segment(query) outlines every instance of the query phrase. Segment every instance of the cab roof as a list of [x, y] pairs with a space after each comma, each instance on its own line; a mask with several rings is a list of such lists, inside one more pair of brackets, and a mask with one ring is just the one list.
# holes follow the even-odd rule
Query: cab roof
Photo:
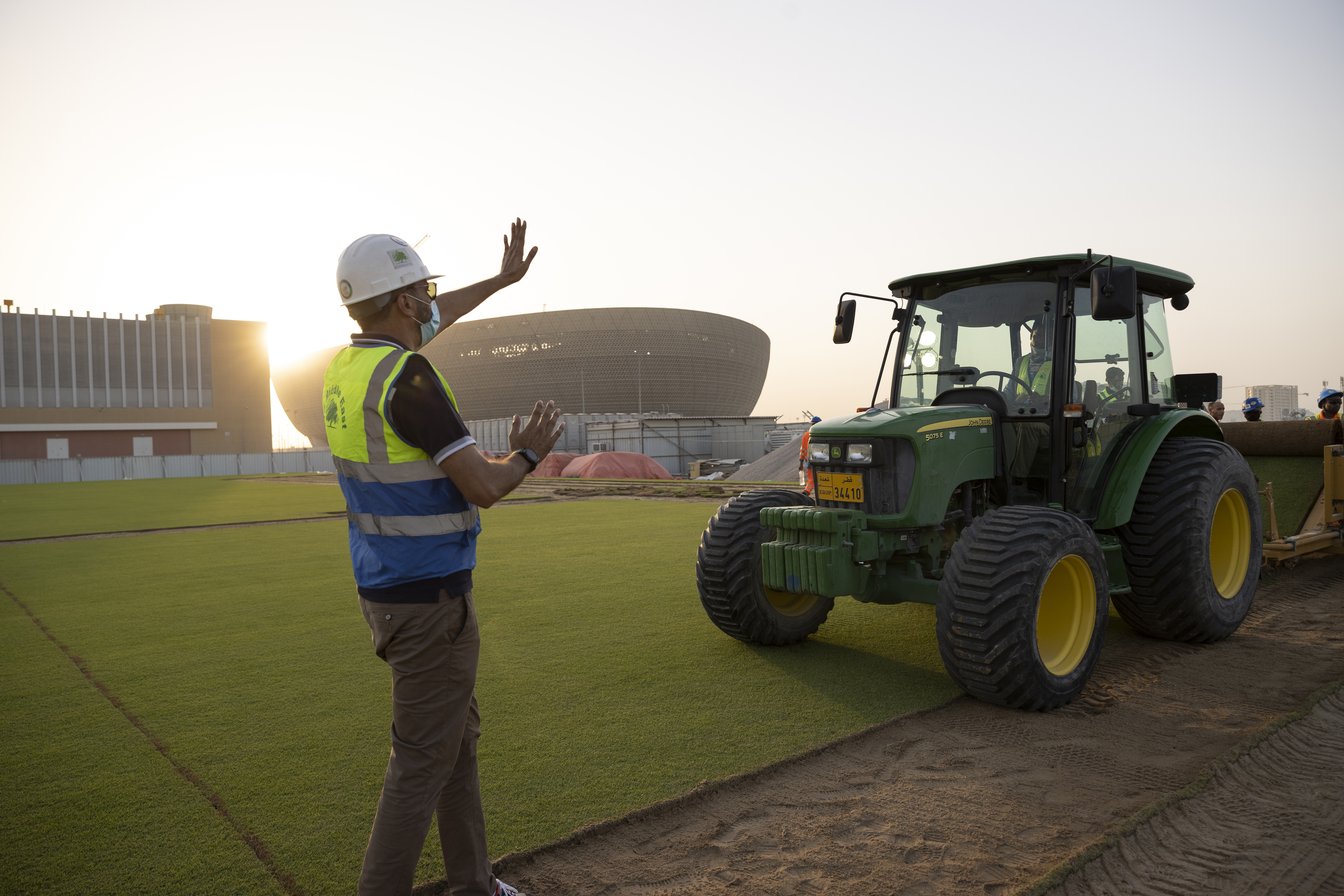
[[[903, 298], [935, 299], [944, 293], [974, 285], [994, 282], [1033, 281], [1054, 282], [1057, 278], [1081, 271], [1089, 263], [1106, 256], [1095, 254], [1076, 253], [1031, 258], [953, 270], [913, 275], [892, 281], [889, 286], [894, 297]], [[1172, 269], [1116, 257], [1113, 264], [1135, 267], [1139, 290], [1168, 298], [1189, 292], [1195, 284], [1189, 275]]]

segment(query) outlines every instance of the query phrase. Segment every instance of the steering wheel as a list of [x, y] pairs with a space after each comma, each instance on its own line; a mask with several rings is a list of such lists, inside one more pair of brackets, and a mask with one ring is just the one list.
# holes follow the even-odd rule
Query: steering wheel
[[1099, 421], [1104, 417], [1109, 416], [1109, 409], [1113, 406], [1130, 398], [1130, 387], [1124, 386], [1117, 393], [1106, 399], [1099, 405], [1094, 413], [1094, 419]]
[[978, 384], [980, 380], [994, 375], [999, 378], [998, 391], [1006, 393], [1007, 387], [1010, 383], [1019, 385], [1026, 395], [1032, 395], [1032, 390], [1029, 384], [1014, 374], [1005, 371], [991, 370], [984, 370], [975, 378], [974, 383]]

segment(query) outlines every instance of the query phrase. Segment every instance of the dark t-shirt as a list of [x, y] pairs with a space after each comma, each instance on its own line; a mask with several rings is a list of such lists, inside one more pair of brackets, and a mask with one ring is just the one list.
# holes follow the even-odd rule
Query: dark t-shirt
[[[412, 353], [389, 390], [389, 424], [402, 440], [424, 451], [438, 464], [446, 457], [476, 442], [448, 396], [431, 364], [421, 355]], [[471, 590], [471, 570], [467, 569], [440, 579], [422, 580], [379, 589], [360, 588], [360, 594], [367, 600], [382, 602], [434, 602], [442, 589], [455, 596]], [[352, 344], [359, 346], [395, 345], [405, 349], [396, 339], [382, 334], [365, 333], [352, 335]]]

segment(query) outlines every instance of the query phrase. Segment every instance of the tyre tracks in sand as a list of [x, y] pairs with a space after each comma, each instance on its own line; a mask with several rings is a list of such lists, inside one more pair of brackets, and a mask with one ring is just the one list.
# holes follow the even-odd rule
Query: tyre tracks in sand
[[1061, 884], [1044, 891], [1045, 896], [1106, 896], [1123, 893], [1133, 896], [1186, 896], [1193, 893], [1261, 894], [1344, 894], [1344, 732], [1344, 691], [1334, 688], [1301, 718], [1284, 725], [1216, 769], [1206, 785], [1191, 795], [1175, 799], [1143, 823], [1108, 843], [1094, 858], [1069, 874]]
[[625, 817], [588, 828], [541, 849], [505, 856], [497, 864], [500, 876], [535, 894], [686, 896], [722, 892], [766, 894], [1115, 894], [1259, 893], [1344, 894], [1344, 692], [1344, 557], [1312, 561], [1265, 577], [1251, 613], [1232, 639], [1208, 646], [1123, 638], [1108, 644], [1085, 694], [1067, 708], [1042, 714], [1005, 710], [964, 697], [936, 710], [898, 719], [786, 762], [715, 784]]

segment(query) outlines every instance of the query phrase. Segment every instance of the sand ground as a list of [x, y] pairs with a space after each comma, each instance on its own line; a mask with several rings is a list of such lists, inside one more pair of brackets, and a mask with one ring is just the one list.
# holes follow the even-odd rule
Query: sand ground
[[688, 896], [692, 894], [1115, 894], [1344, 894], [1344, 578], [1344, 557], [1308, 561], [1266, 576], [1248, 619], [1230, 640], [1204, 647], [1134, 638], [1108, 646], [1083, 697], [1064, 709], [1042, 715], [1004, 710], [965, 697], [934, 711], [895, 720], [821, 750], [576, 833], [562, 842], [499, 860], [498, 874], [534, 896]]

